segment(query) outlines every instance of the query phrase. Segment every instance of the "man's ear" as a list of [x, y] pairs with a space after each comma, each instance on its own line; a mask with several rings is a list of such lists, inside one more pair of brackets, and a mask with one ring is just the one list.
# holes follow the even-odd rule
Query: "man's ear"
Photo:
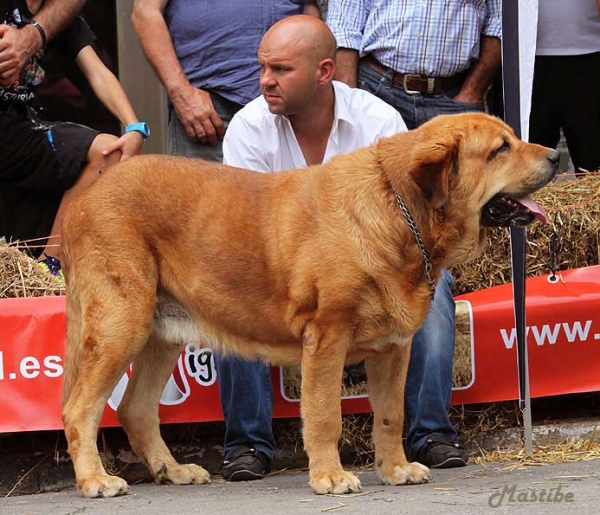
[[327, 58], [320, 61], [317, 68], [318, 78], [319, 85], [321, 85], [329, 83], [333, 80], [335, 72], [335, 63], [331, 58]]
[[450, 189], [450, 183], [452, 176], [456, 174], [458, 163], [458, 156], [460, 136], [454, 134], [431, 140], [420, 141], [413, 150], [410, 174], [413, 181], [422, 192], [425, 199], [431, 204], [434, 209], [440, 209], [447, 201]]

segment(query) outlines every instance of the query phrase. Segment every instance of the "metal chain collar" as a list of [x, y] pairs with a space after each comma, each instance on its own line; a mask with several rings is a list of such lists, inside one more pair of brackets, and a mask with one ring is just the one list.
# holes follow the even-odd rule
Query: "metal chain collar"
[[422, 254], [425, 265], [425, 272], [430, 288], [431, 298], [433, 299], [435, 293], [436, 285], [432, 275], [432, 265], [429, 259], [428, 253], [420, 233], [416, 224], [406, 205], [390, 181], [390, 186], [395, 196], [396, 201], [405, 218], [408, 225], [415, 237], [418, 247]]

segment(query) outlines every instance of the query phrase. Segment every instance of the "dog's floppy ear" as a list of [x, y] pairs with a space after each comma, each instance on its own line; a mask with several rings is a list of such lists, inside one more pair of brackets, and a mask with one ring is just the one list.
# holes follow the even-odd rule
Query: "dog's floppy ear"
[[431, 204], [434, 209], [439, 209], [446, 203], [450, 190], [450, 183], [457, 170], [459, 145], [461, 136], [452, 132], [440, 135], [424, 134], [412, 151], [411, 167], [409, 171], [412, 180], [422, 192], [425, 199]]

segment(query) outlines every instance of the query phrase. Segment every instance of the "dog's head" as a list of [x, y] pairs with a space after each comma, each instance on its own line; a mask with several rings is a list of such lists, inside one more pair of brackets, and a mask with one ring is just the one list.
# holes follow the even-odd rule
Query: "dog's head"
[[[528, 196], [552, 180], [557, 172], [558, 156], [557, 151], [519, 140], [511, 128], [499, 119], [482, 113], [467, 113], [447, 116], [438, 116], [410, 133], [401, 142], [402, 149], [384, 167], [393, 182], [409, 196], [420, 196], [425, 202], [416, 204], [416, 209], [424, 209], [433, 215], [430, 219], [430, 225], [439, 224], [445, 240], [456, 245], [446, 257], [450, 264], [457, 264], [472, 258], [480, 249], [485, 239], [486, 227], [527, 225], [537, 218], [545, 220], [544, 210]], [[415, 205], [410, 198], [406, 198], [407, 203]]]

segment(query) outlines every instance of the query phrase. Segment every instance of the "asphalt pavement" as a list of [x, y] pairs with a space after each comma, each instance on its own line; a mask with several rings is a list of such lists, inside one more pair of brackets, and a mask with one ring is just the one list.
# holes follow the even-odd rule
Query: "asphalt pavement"
[[597, 514], [600, 509], [600, 459], [586, 461], [515, 468], [515, 464], [471, 465], [464, 468], [432, 471], [432, 482], [423, 485], [393, 486], [382, 486], [373, 470], [356, 470], [364, 488], [361, 494], [337, 496], [316, 496], [307, 485], [308, 472], [279, 472], [261, 481], [238, 483], [226, 483], [216, 477], [210, 485], [179, 486], [146, 484], [132, 485], [129, 495], [110, 499], [83, 499], [73, 488], [59, 492], [20, 496], [0, 499], [0, 515], [111, 515], [183, 515], [192, 514], [215, 515], [318, 515], [322, 513], [371, 515], [426, 514], [436, 513], [468, 515], [486, 513], [537, 513], [570, 515]]

